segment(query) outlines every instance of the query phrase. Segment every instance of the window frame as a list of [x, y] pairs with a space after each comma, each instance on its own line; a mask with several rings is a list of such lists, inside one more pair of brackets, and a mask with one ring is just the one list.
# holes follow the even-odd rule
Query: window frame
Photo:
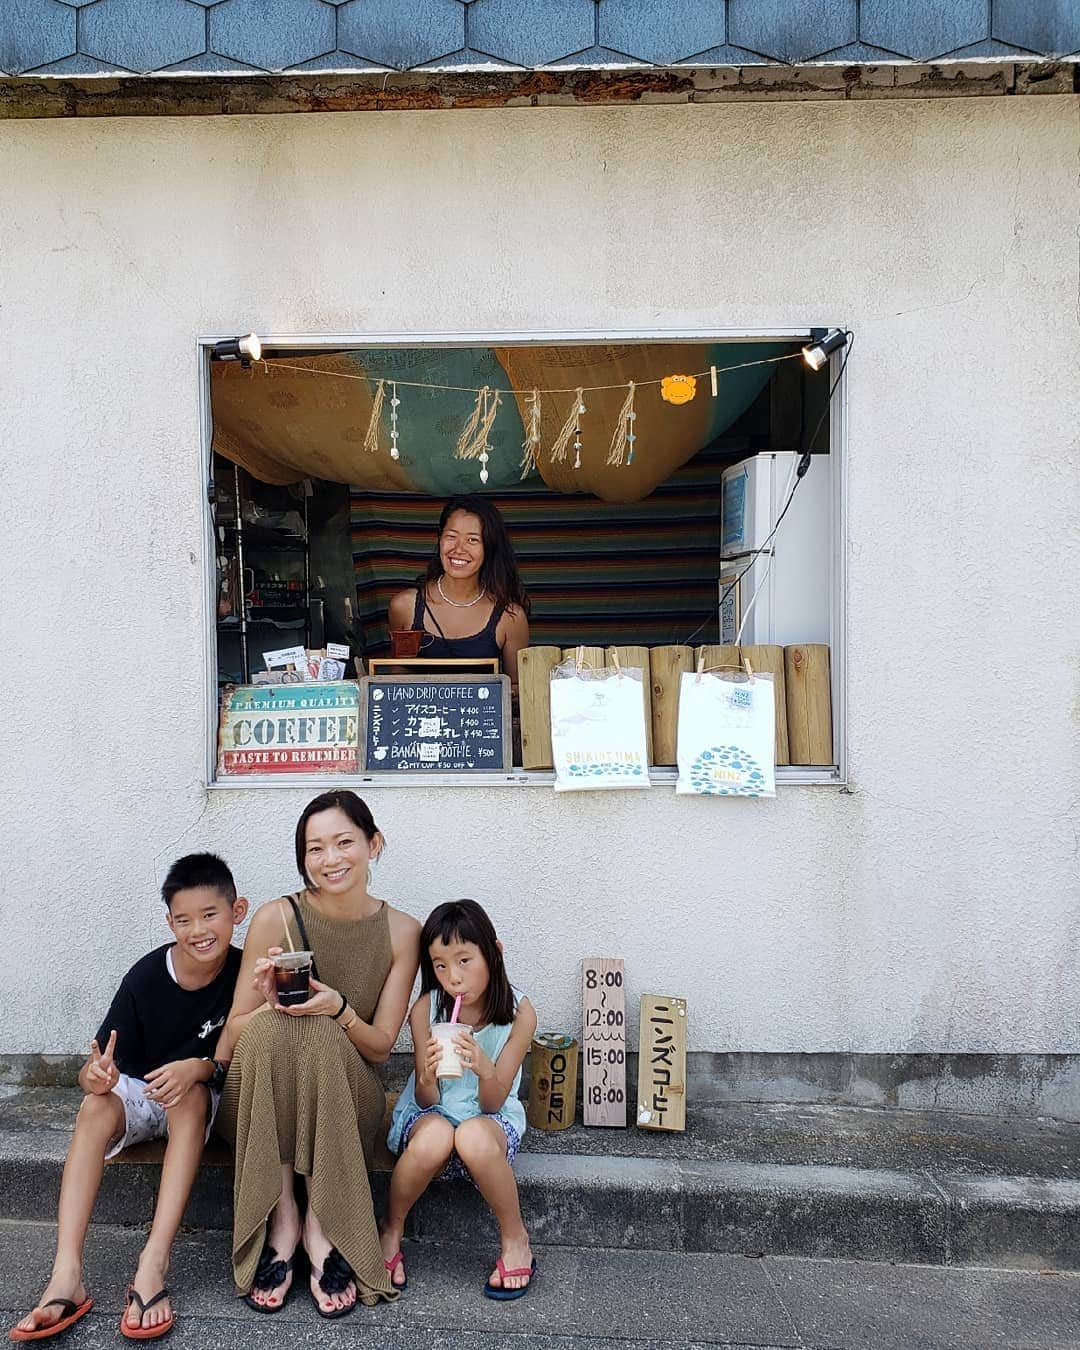
[[[200, 455], [204, 531], [203, 587], [205, 756], [207, 790], [325, 788], [329, 781], [349, 787], [374, 786], [402, 789], [432, 787], [552, 787], [554, 771], [517, 769], [489, 774], [438, 773], [327, 775], [247, 775], [235, 778], [217, 777], [219, 701], [216, 611], [217, 587], [216, 569], [217, 545], [211, 492], [212, 462], [211, 354], [215, 345], [236, 333], [199, 336], [196, 345], [198, 392], [200, 407]], [[849, 373], [845, 348], [830, 355], [827, 370], [830, 382], [840, 380], [829, 410], [829, 462], [831, 478], [830, 657], [834, 763], [830, 766], [776, 766], [777, 786], [806, 785], [847, 786], [847, 733], [846, 628], [847, 602], [847, 410]], [[319, 350], [348, 348], [591, 345], [644, 342], [733, 343], [751, 341], [810, 342], [810, 325], [776, 328], [691, 328], [628, 330], [438, 333], [260, 334], [264, 349], [282, 348], [315, 355]], [[673, 786], [678, 775], [674, 766], [650, 767], [651, 786]]]

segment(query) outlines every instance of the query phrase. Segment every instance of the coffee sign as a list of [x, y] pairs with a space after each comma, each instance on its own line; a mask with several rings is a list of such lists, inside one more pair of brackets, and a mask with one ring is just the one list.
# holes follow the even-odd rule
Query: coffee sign
[[637, 1125], [652, 1130], [685, 1131], [686, 1088], [687, 1004], [685, 998], [642, 995], [640, 1006], [639, 1041], [638, 1103]]
[[223, 692], [219, 727], [217, 769], [220, 776], [286, 773], [356, 773], [359, 744], [359, 690], [355, 680], [272, 686], [227, 686]]
[[512, 767], [512, 732], [509, 677], [497, 675], [478, 676], [429, 676], [421, 679], [396, 676], [371, 676], [361, 680], [362, 736], [362, 767], [365, 772], [500, 772]]

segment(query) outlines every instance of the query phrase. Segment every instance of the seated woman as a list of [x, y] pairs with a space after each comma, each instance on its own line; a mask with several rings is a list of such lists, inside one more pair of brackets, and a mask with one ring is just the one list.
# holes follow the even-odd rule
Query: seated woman
[[[418, 965], [419, 922], [369, 894], [370, 870], [385, 844], [365, 803], [352, 791], [330, 791], [312, 800], [301, 815], [295, 837], [296, 862], [305, 889], [262, 906], [251, 921], [228, 1023], [235, 1049], [222, 1097], [217, 1127], [233, 1145], [235, 1157], [233, 1259], [235, 1285], [255, 1310], [275, 1314], [285, 1305], [292, 1283], [292, 1257], [301, 1240], [311, 1261], [311, 1295], [321, 1316], [338, 1318], [351, 1310], [358, 1296], [366, 1303], [396, 1296], [382, 1257], [367, 1171], [385, 1107], [384, 1089], [373, 1065], [387, 1060], [401, 1028]], [[277, 1003], [271, 958], [287, 946], [315, 955], [308, 1001], [285, 1008]], [[298, 1174], [306, 1185], [306, 1215], [302, 1218], [293, 1187]]]
[[451, 498], [440, 515], [435, 553], [415, 587], [397, 593], [390, 602], [388, 613], [390, 629], [424, 629], [428, 635], [419, 654], [425, 658], [499, 657], [514, 686], [517, 682], [517, 652], [528, 644], [530, 602], [518, 574], [514, 552], [501, 514], [492, 503], [478, 495]]

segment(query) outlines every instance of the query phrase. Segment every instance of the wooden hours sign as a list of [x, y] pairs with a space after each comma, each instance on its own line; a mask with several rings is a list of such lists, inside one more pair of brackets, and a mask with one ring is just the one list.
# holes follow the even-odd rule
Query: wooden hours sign
[[625, 975], [623, 959], [614, 958], [591, 958], [583, 961], [583, 1121], [585, 1125], [626, 1127], [626, 1110], [625, 1062], [626, 1058]]

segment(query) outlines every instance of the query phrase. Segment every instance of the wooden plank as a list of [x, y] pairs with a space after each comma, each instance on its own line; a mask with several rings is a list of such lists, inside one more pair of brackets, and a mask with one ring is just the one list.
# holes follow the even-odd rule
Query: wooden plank
[[785, 685], [785, 658], [784, 647], [777, 645], [751, 645], [741, 646], [741, 657], [749, 661], [754, 673], [772, 674], [774, 685], [776, 731], [775, 760], [776, 765], [786, 765], [790, 763]]
[[695, 649], [693, 668], [695, 672], [704, 657], [704, 670], [720, 673], [733, 672], [741, 667], [740, 647], [728, 644], [720, 645], [713, 644], [701, 646]]
[[525, 769], [553, 768], [550, 716], [550, 671], [561, 661], [561, 650], [554, 646], [535, 646], [518, 651], [518, 674], [522, 764]]
[[637, 1124], [644, 1129], [668, 1131], [685, 1131], [687, 1001], [681, 998], [644, 994], [640, 1006], [638, 1094]]
[[650, 654], [650, 662], [652, 689], [652, 762], [657, 765], [675, 765], [677, 761], [677, 737], [679, 694], [682, 674], [693, 669], [693, 650], [684, 644], [652, 648]]
[[829, 647], [824, 644], [802, 644], [785, 647], [785, 677], [790, 760], [793, 765], [831, 765], [833, 761], [833, 745]]
[[533, 1039], [530, 1054], [530, 1089], [526, 1115], [529, 1124], [542, 1131], [553, 1132], [573, 1126], [575, 1116], [578, 1063], [578, 1043], [570, 1037], [556, 1033], [542, 1033]]
[[587, 668], [598, 669], [606, 668], [606, 653], [603, 647], [586, 646], [581, 648], [576, 647], [566, 648], [562, 650], [562, 658], [563, 662], [569, 661], [576, 662], [580, 651], [583, 665]]
[[609, 668], [616, 668], [616, 660], [619, 668], [634, 668], [642, 670], [642, 683], [648, 762], [653, 763], [652, 703], [651, 698], [651, 673], [650, 652], [648, 648], [643, 646], [609, 646], [606, 650], [606, 663]]
[[582, 961], [583, 1025], [582, 1043], [584, 1054], [583, 1083], [583, 1121], [585, 1125], [626, 1127], [626, 1089], [625, 1068], [626, 1052], [625, 973], [624, 960], [617, 958], [587, 958]]

